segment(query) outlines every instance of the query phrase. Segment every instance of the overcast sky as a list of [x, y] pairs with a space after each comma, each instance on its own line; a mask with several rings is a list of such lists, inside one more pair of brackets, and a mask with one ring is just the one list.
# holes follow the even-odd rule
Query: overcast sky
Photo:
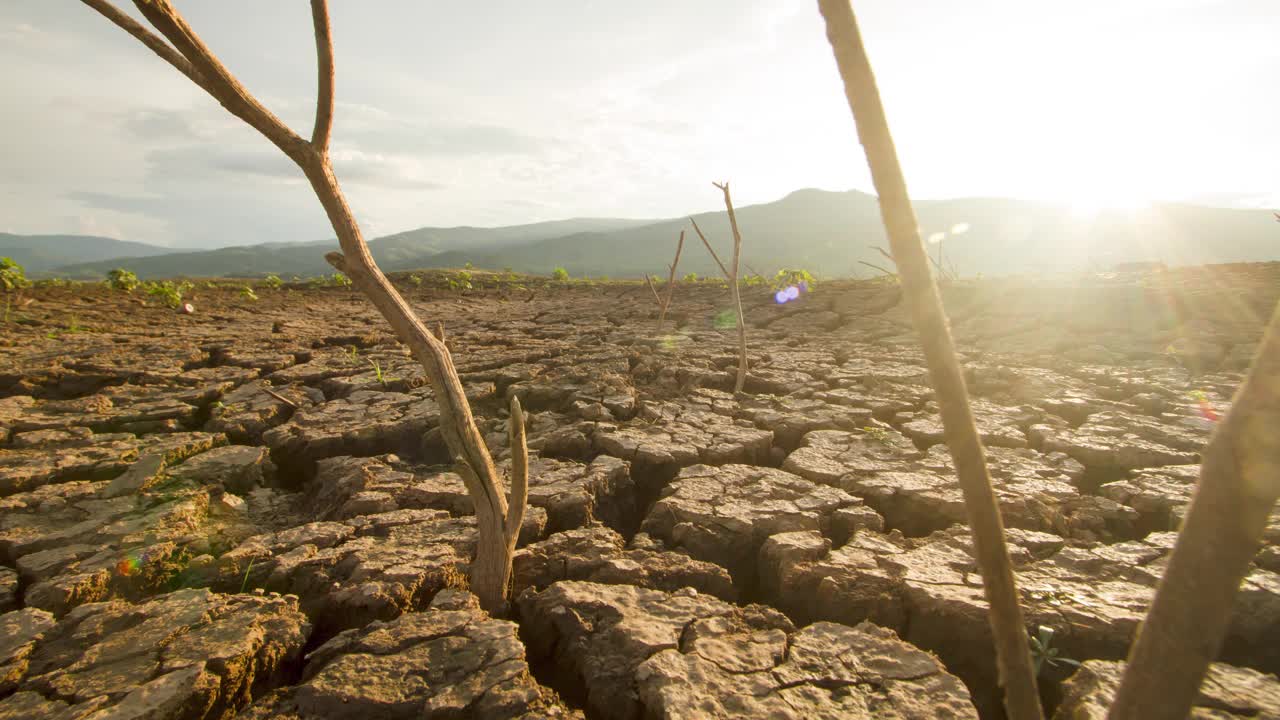
[[[773, 200], [801, 187], [871, 189], [815, 3], [802, 0], [563, 0], [445, 3], [416, 0], [332, 0], [338, 96], [333, 150], [335, 167], [368, 237], [425, 226], [514, 224], [576, 216], [665, 217], [719, 207], [711, 180], [731, 179], [739, 205]], [[1280, 204], [1280, 7], [1272, 0], [867, 0], [855, 2], [911, 189], [918, 197], [1016, 196], [1088, 206], [1126, 205], [1156, 199], [1256, 206]], [[136, 41], [74, 0], [4, 0], [0, 5], [0, 96], [4, 97], [4, 129], [0, 140], [0, 232], [89, 233], [174, 246], [209, 246], [331, 238], [322, 210], [290, 161]], [[210, 46], [270, 108], [305, 136], [311, 128], [315, 89], [314, 48], [305, 0], [177, 2]]]

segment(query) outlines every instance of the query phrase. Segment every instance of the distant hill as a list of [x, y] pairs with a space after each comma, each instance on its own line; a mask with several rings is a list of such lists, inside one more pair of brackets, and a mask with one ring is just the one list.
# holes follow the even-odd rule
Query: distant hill
[[75, 235], [18, 235], [0, 232], [0, 256], [10, 257], [23, 266], [30, 273], [39, 273], [72, 263], [95, 262], [121, 257], [143, 257], [171, 253], [173, 249], [136, 242], [124, 241], [104, 237]]
[[[1091, 269], [1105, 270], [1118, 263], [1148, 261], [1176, 265], [1280, 259], [1280, 228], [1270, 212], [1171, 204], [1156, 206], [1137, 213], [1110, 211], [1086, 218], [1055, 206], [1015, 200], [980, 198], [915, 202], [918, 222], [924, 238], [943, 231], [949, 234], [942, 242], [944, 261], [964, 275]], [[878, 275], [865, 262], [885, 267], [891, 264], [871, 246], [889, 249], [876, 198], [866, 193], [801, 190], [775, 202], [737, 208], [745, 264], [766, 275], [782, 267], [801, 267], [827, 277]], [[573, 275], [608, 275], [623, 277], [664, 272], [681, 229], [688, 229], [679, 273], [715, 274], [719, 272], [684, 217], [621, 230], [577, 234], [489, 252], [445, 252], [430, 259], [432, 267], [455, 267], [469, 261], [480, 267], [505, 267], [544, 274], [561, 265]], [[695, 214], [694, 218], [727, 264], [732, 240], [726, 212]], [[930, 255], [937, 257], [938, 245], [929, 244]]]
[[[58, 275], [85, 279], [101, 277], [114, 267], [123, 265], [143, 278], [174, 277], [183, 275], [245, 277], [274, 273], [286, 278], [294, 275], [305, 277], [331, 273], [332, 269], [324, 260], [324, 254], [339, 248], [336, 240], [306, 243], [278, 243], [220, 248], [215, 250], [172, 252], [162, 255], [63, 264], [55, 270]], [[651, 221], [604, 218], [578, 218], [574, 219], [494, 228], [461, 227], [445, 228], [422, 228], [370, 240], [371, 251], [381, 266], [389, 270], [433, 266], [431, 258], [443, 252], [466, 250], [488, 252], [500, 247], [512, 247], [573, 233], [616, 230], [646, 223]]]
[[[1135, 212], [1113, 210], [1085, 217], [1058, 206], [1008, 199], [969, 198], [915, 203], [923, 237], [947, 233], [941, 244], [928, 245], [932, 257], [942, 250], [945, 263], [966, 276], [1088, 269], [1104, 270], [1125, 262], [1156, 262], [1179, 265], [1280, 259], [1280, 229], [1270, 211], [1163, 204]], [[373, 240], [370, 244], [375, 257], [385, 270], [474, 266], [542, 274], [563, 266], [573, 275], [637, 277], [647, 273], [664, 273], [681, 229], [688, 231], [679, 273], [715, 274], [719, 272], [685, 218], [645, 220], [579, 219], [497, 228], [424, 228]], [[744, 240], [744, 264], [768, 275], [783, 267], [802, 267], [822, 277], [867, 276], [879, 272], [864, 264], [891, 265], [873, 246], [888, 248], [876, 198], [866, 193], [801, 190], [775, 201], [736, 209]], [[100, 277], [111, 268], [122, 264], [143, 277], [292, 275], [311, 276], [331, 272], [322, 256], [337, 245], [332, 241], [301, 244], [273, 244], [75, 264], [57, 268], [57, 273], [75, 277]], [[709, 212], [693, 216], [727, 262], [732, 247], [726, 212]]]

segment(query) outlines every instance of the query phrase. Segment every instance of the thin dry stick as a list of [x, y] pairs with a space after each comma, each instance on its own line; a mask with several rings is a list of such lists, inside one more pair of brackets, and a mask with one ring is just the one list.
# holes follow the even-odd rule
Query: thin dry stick
[[739, 275], [742, 240], [730, 194], [729, 184], [726, 180], [723, 184], [717, 183], [712, 184], [722, 190], [729, 219], [734, 242], [730, 281], [735, 310], [739, 344], [739, 363], [738, 372], [735, 384], [735, 392], [742, 392], [747, 372], [747, 357], [745, 331], [745, 320], [743, 316], [738, 279]]
[[1216, 658], [1233, 612], [1235, 596], [1260, 546], [1269, 515], [1280, 496], [1280, 351], [1280, 306], [1276, 308], [1249, 372], [1205, 450], [1197, 489], [1152, 605], [1129, 656], [1128, 665], [1108, 717], [1112, 720], [1180, 720], [1187, 718], [1210, 663]]
[[945, 438], [956, 466], [987, 599], [1001, 682], [1005, 689], [1005, 705], [1011, 720], [1037, 720], [1043, 717], [1013, 570], [1004, 539], [1004, 529], [988, 473], [983, 449], [974, 422], [963, 378], [940, 297], [933, 279], [877, 88], [849, 0], [818, 0], [860, 139], [867, 156], [893, 254], [923, 348], [943, 420]]
[[657, 290], [652, 281], [651, 277], [646, 273], [644, 277], [647, 285], [651, 292], [656, 302], [661, 308], [662, 301]]
[[740, 257], [741, 239], [737, 226], [736, 219], [729, 192], [727, 183], [712, 183], [722, 190], [735, 240], [732, 270], [725, 266], [694, 220], [690, 218], [696, 233], [727, 279], [732, 289], [732, 298], [736, 311], [739, 346], [739, 360], [734, 392], [742, 392], [747, 372], [747, 361], [744, 319], [742, 315], [739, 289], [737, 281], [738, 266]]
[[669, 275], [666, 292], [666, 296], [662, 303], [656, 331], [660, 332], [665, 320], [666, 315], [675, 290], [677, 269], [683, 246], [685, 234], [683, 229], [679, 235], [677, 247], [674, 257], [669, 269]]
[[689, 218], [697, 234], [704, 245], [719, 267], [726, 278], [730, 278], [730, 273], [728, 269], [724, 264], [701, 231], [695, 220]]
[[875, 250], [885, 258], [896, 265], [896, 259], [890, 253], [880, 246], [871, 245], [867, 246]]
[[295, 402], [267, 387], [263, 387], [264, 392], [278, 401], [296, 410], [298, 406]]
[[103, 0], [82, 0], [90, 7], [136, 38], [210, 94], [230, 112], [260, 132], [300, 167], [325, 210], [344, 253], [329, 253], [325, 260], [350, 278], [355, 287], [366, 295], [425, 369], [439, 405], [441, 431], [474, 503], [480, 538], [471, 568], [471, 588], [484, 608], [495, 613], [505, 613], [507, 589], [515, 540], [508, 526], [523, 513], [528, 477], [511, 477], [511, 513], [507, 499], [499, 490], [501, 482], [470, 408], [447, 347], [428, 330], [376, 265], [331, 168], [328, 150], [333, 114], [334, 69], [331, 30], [326, 0], [310, 0], [317, 53], [318, 91], [316, 117], [311, 141], [301, 138], [268, 110], [228, 71], [168, 0], [134, 0], [134, 5], [171, 46]]
[[891, 276], [896, 276], [897, 273], [888, 270], [880, 266], [864, 261], [858, 261], [859, 263], [878, 270], [886, 275]]

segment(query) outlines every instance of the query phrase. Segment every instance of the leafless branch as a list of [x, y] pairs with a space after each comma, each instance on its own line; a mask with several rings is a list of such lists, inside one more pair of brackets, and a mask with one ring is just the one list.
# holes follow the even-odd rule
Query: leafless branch
[[310, 146], [256, 99], [221, 62], [203, 42], [169, 0], [134, 0], [134, 4], [153, 27], [163, 35], [205, 81], [201, 86], [230, 112], [243, 120], [296, 161], [301, 157], [300, 151]]
[[333, 120], [335, 75], [331, 28], [327, 0], [311, 0], [311, 4], [317, 57], [318, 83], [316, 112], [311, 144], [321, 155], [328, 152]]
[[512, 395], [509, 407], [509, 443], [511, 450], [511, 463], [508, 508], [505, 525], [505, 536], [508, 547], [513, 551], [522, 525], [527, 502], [528, 484], [528, 455], [524, 417], [518, 396]]
[[653, 296], [656, 303], [661, 307], [662, 301], [657, 290], [652, 281], [650, 275], [646, 273], [644, 276], [645, 281]]
[[[486, 611], [504, 613], [514, 542], [507, 529], [523, 512], [523, 507], [509, 511], [507, 499], [499, 490], [501, 481], [470, 408], [465, 392], [444, 341], [431, 334], [376, 264], [330, 165], [327, 149], [332, 125], [333, 85], [332, 40], [325, 1], [313, 0], [312, 11], [317, 50], [318, 84], [316, 125], [311, 143], [301, 138], [265, 108], [224, 66], [168, 0], [133, 0], [148, 22], [172, 44], [171, 48], [103, 0], [83, 0], [87, 5], [124, 29], [210, 94], [230, 112], [264, 135], [298, 165], [321, 203], [343, 251], [326, 255], [327, 261], [350, 278], [354, 286], [370, 300], [423, 367], [435, 393], [440, 415], [439, 428], [473, 501], [480, 536], [471, 566], [471, 588]], [[524, 501], [524, 489], [509, 496]]]
[[296, 410], [298, 406], [295, 402], [267, 387], [263, 387], [264, 392], [280, 402]]
[[718, 255], [706, 239], [696, 222], [693, 218], [689, 218], [698, 236], [721, 270], [726, 279], [730, 279], [732, 276], [728, 269], [720, 259]]
[[897, 262], [893, 255], [892, 255], [882, 247], [873, 245], [867, 246], [875, 250], [879, 253], [886, 259], [896, 265]]
[[1152, 605], [1131, 650], [1126, 670], [1108, 717], [1112, 720], [1181, 720], [1188, 716], [1210, 663], [1215, 660], [1234, 611], [1236, 595], [1261, 544], [1269, 516], [1280, 494], [1280, 371], [1280, 306], [1275, 310], [1249, 372], [1233, 398], [1231, 408], [1214, 433], [1203, 454], [1200, 477], [1195, 494]]
[[677, 269], [683, 246], [685, 234], [683, 229], [679, 235], [677, 247], [673, 261], [669, 267], [669, 276], [666, 291], [666, 297], [662, 300], [657, 329], [660, 332], [665, 320], [666, 315], [675, 290], [676, 282]]
[[988, 473], [983, 448], [975, 426], [962, 373], [938, 291], [929, 270], [929, 265], [874, 77], [849, 0], [818, 0], [860, 140], [864, 147], [901, 282], [920, 338], [942, 416], [945, 438], [957, 470], [982, 577], [996, 648], [997, 666], [1005, 691], [1005, 705], [1011, 720], [1040, 720], [1042, 713], [1012, 564], [1005, 544], [1003, 524]]
[[178, 70], [198, 86], [212, 94], [205, 80], [196, 70], [191, 63], [166, 42], [113, 5], [109, 0], [81, 0], [85, 4], [99, 13], [137, 39], [159, 56]]
[[859, 263], [875, 269], [887, 275], [892, 277], [897, 275], [897, 273], [888, 270], [878, 265], [864, 261], [858, 261]]

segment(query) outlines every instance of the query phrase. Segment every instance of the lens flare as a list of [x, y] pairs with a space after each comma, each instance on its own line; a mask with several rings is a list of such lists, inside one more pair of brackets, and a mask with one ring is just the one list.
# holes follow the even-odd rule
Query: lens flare
[[116, 565], [116, 569], [119, 574], [127, 576], [131, 576], [136, 574], [141, 570], [144, 560], [141, 556], [135, 553], [131, 554], [121, 559]]
[[774, 296], [775, 300], [777, 304], [783, 304], [798, 299], [802, 293], [807, 293], [809, 288], [807, 282], [802, 281], [799, 285], [792, 285], [777, 291]]
[[1205, 391], [1199, 390], [1191, 393], [1192, 398], [1197, 402], [1199, 413], [1205, 419], [1211, 422], [1215, 422], [1219, 420], [1219, 415], [1213, 408]]

